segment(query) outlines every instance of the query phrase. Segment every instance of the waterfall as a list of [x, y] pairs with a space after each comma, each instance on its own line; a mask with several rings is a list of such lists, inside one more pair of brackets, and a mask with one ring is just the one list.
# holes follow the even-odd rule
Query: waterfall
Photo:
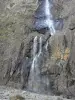
[[63, 19], [61, 18], [57, 18], [56, 15], [55, 11], [53, 15], [52, 11], [53, 13], [54, 10], [53, 9], [54, 5], [53, 0], [39, 0], [38, 8], [36, 9], [34, 17], [33, 25], [34, 31], [38, 31], [39, 33], [44, 34], [48, 31], [49, 31], [51, 35], [54, 35], [56, 32], [56, 30], [62, 30], [63, 26]]
[[[40, 69], [42, 67], [42, 63], [44, 58], [43, 54], [43, 52], [44, 54], [42, 45], [43, 43], [43, 37], [41, 36], [40, 38], [36, 36], [34, 39], [33, 46], [33, 50], [32, 55], [33, 53], [33, 59], [30, 72], [28, 83], [27, 89], [30, 91], [36, 92], [39, 93], [44, 93], [48, 91], [44, 89], [46, 88], [44, 87], [48, 87], [44, 85], [47, 85], [48, 81], [44, 81], [46, 80], [44, 79], [43, 81], [43, 77], [42, 79]], [[47, 43], [45, 47], [45, 49], [47, 49], [48, 43]], [[47, 78], [45, 79], [47, 80]]]
[[45, 12], [46, 16], [48, 16], [52, 18], [52, 16], [50, 12], [50, 7], [49, 0], [45, 0]]
[[33, 54], [32, 57], [33, 55], [33, 60], [31, 68], [31, 72], [33, 69], [34, 71], [35, 63], [37, 60], [37, 50], [38, 46], [37, 48], [38, 45], [37, 38], [38, 40], [37, 35], [34, 39], [33, 45], [33, 49], [32, 54]]
[[38, 92], [41, 87], [40, 84], [40, 74], [39, 65], [38, 61], [40, 60], [40, 55], [42, 52], [42, 39], [40, 36], [39, 50], [37, 54], [38, 44], [37, 39], [38, 41], [37, 35], [34, 39], [33, 46], [33, 50], [32, 55], [33, 53], [33, 59], [30, 72], [28, 84], [28, 90], [36, 92]]
[[[32, 63], [30, 71], [29, 79], [28, 84], [28, 90], [35, 92], [37, 92], [42, 93], [40, 92], [45, 93], [47, 93], [49, 89], [49, 81], [48, 77], [44, 75], [42, 77], [41, 75], [41, 71], [40, 70], [42, 66], [44, 59], [46, 53], [48, 57], [48, 40], [45, 46], [43, 48], [43, 38], [41, 35], [40, 38], [36, 36], [35, 37], [33, 42], [32, 57]], [[52, 19], [52, 15], [50, 10], [52, 9], [50, 9], [52, 5], [49, 3], [49, 0], [45, 0], [45, 17], [46, 15], [45, 23], [48, 28], [49, 28], [51, 36], [52, 35], [56, 34], [55, 33], [54, 23]]]
[[38, 44], [37, 41], [38, 37], [37, 36], [34, 38], [33, 47], [33, 52], [32, 50], [33, 54], [33, 56], [34, 58], [37, 52], [37, 48]]
[[39, 54], [43, 53], [42, 52], [42, 37], [40, 37], [40, 38], [39, 42], [40, 40], [39, 45]]
[[50, 9], [51, 11], [51, 5], [49, 1], [50, 0], [45, 0], [45, 14], [47, 17], [45, 22], [50, 30], [51, 34], [52, 35], [56, 34], [55, 33], [54, 23], [52, 19], [52, 15]]

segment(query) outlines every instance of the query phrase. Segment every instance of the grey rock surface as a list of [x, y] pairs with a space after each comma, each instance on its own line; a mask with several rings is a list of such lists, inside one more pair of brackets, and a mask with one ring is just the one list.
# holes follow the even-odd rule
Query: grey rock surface
[[[36, 93], [30, 93], [30, 92], [22, 91], [22, 90], [17, 90], [17, 89], [14, 89], [10, 87], [4, 87], [4, 86], [0, 86], [0, 100], [17, 100], [17, 99], [15, 99], [15, 97], [18, 95], [18, 96], [25, 98], [24, 100], [72, 100], [72, 99], [66, 99], [66, 98], [64, 98], [61, 96], [60, 98], [59, 96], [48, 96], [48, 95], [36, 94]], [[20, 98], [18, 100], [22, 100]], [[10, 98], [12, 98], [10, 99]], [[13, 99], [14, 98], [14, 99]]]
[[[6, 0], [0, 0], [0, 84], [5, 85], [5, 81], [9, 78], [9, 76], [15, 68], [15, 66], [19, 66], [18, 65], [21, 67], [20, 63], [21, 64], [24, 57], [31, 57], [30, 52], [32, 48], [33, 39], [36, 35], [39, 36], [41, 35], [36, 32], [35, 32], [32, 30], [33, 16], [38, 6], [38, 1], [36, 0], [10, 0], [12, 1]], [[53, 13], [56, 19], [62, 18], [64, 21], [64, 26], [62, 31], [56, 31], [56, 35], [52, 37], [51, 38], [49, 41], [50, 47], [51, 45], [50, 52], [50, 56], [48, 57], [46, 62], [41, 70], [42, 74], [46, 75], [49, 77], [52, 89], [52, 92], [57, 95], [62, 94], [69, 98], [75, 96], [75, 55], [75, 0], [53, 0], [54, 4]], [[20, 69], [19, 69], [15, 75], [13, 80], [12, 78], [8, 84], [8, 86], [17, 87], [15, 88], [20, 88], [21, 82], [19, 73]], [[20, 49], [21, 43], [23, 43], [24, 41], [24, 47], [21, 51]], [[64, 36], [65, 34], [65, 38]], [[1, 93], [1, 89], [0, 91]], [[43, 100], [43, 97], [42, 98]]]

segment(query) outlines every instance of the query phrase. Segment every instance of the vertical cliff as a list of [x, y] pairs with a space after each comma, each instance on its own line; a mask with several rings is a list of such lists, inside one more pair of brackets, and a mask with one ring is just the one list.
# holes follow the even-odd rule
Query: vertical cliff
[[[34, 33], [32, 25], [34, 19], [33, 18], [34, 13], [36, 10], [38, 6], [38, 1], [36, 0], [5, 0], [7, 1], [1, 0], [0, 3], [0, 84], [4, 84], [6, 79], [9, 77], [9, 72], [11, 75], [12, 73], [12, 72], [16, 65], [21, 67], [23, 57], [29, 57], [30, 59], [31, 49], [32, 49], [33, 37], [37, 35], [37, 36], [41, 36], [40, 35], [39, 33], [35, 31]], [[75, 82], [75, 60], [74, 62], [75, 56], [75, 38], [74, 40], [75, 34], [75, 1], [73, 0], [53, 0], [54, 6], [52, 9], [52, 13], [53, 13], [55, 19], [63, 19], [64, 26], [62, 31], [56, 31], [56, 35], [51, 37], [49, 41], [50, 46], [51, 46], [49, 50], [50, 50], [50, 55], [47, 59], [46, 64], [45, 62], [43, 69], [42, 67], [41, 73], [45, 75], [45, 73], [49, 77], [53, 93], [58, 94], [63, 94], [70, 95], [74, 96], [75, 90], [74, 92]], [[15, 81], [16, 81], [20, 83], [20, 78], [19, 80], [16, 76], [16, 79], [11, 79]], [[14, 85], [10, 83], [12, 87]], [[19, 69], [18, 72], [19, 74]], [[11, 70], [11, 73], [10, 72]]]

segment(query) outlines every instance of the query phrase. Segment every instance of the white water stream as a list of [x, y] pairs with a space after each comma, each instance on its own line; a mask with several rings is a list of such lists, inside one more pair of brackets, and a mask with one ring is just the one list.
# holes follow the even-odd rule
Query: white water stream
[[46, 21], [47, 22], [45, 22], [50, 30], [50, 34], [53, 35], [55, 34], [55, 30], [53, 20], [52, 20], [51, 7], [52, 6], [49, 1], [50, 0], [45, 0], [45, 15], [47, 16]]
[[[32, 56], [33, 54], [33, 59], [30, 72], [28, 84], [28, 89], [35, 92], [41, 92], [41, 90], [44, 90], [45, 92], [44, 88], [45, 84], [43, 85], [43, 84], [40, 83], [44, 83], [42, 82], [43, 80], [44, 82], [45, 83], [46, 83], [47, 82], [48, 83], [45, 85], [49, 85], [49, 84], [48, 80], [49, 82], [48, 78], [46, 79], [42, 80], [41, 80], [40, 73], [40, 69], [43, 57], [42, 58], [43, 49], [42, 45], [43, 43], [43, 39], [41, 36], [39, 39], [39, 45], [38, 42], [38, 38], [37, 35], [34, 39], [33, 45], [33, 49]], [[55, 30], [54, 25], [52, 18], [52, 15], [50, 9], [52, 5], [51, 6], [49, 0], [45, 0], [45, 16], [47, 17], [45, 23], [47, 25], [50, 30], [50, 34], [53, 35], [55, 34]], [[45, 48], [45, 52], [47, 52], [48, 43], [47, 41]], [[46, 82], [45, 82], [45, 80], [47, 81]]]

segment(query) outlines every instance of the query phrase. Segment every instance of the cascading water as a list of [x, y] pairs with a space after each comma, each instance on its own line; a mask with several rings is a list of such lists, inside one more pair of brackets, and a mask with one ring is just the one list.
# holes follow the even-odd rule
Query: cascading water
[[[38, 38], [37, 35], [34, 39], [33, 45], [33, 49], [32, 56], [33, 54], [33, 59], [30, 72], [28, 84], [28, 90], [41, 93], [41, 92], [48, 93], [43, 91], [47, 91], [49, 87], [49, 82], [48, 77], [44, 76], [43, 79], [41, 75], [40, 69], [42, 65], [44, 57], [43, 55], [44, 55], [43, 49], [45, 49], [45, 52], [48, 52], [47, 47], [48, 49], [48, 40], [45, 46], [44, 48], [43, 45], [43, 40], [42, 35], [39, 39], [39, 44], [38, 42]], [[47, 27], [49, 28], [51, 36], [52, 35], [56, 34], [55, 33], [54, 23], [52, 19], [52, 15], [50, 9], [52, 5], [50, 5], [49, 0], [45, 0], [45, 9], [44, 7], [45, 12], [44, 10], [46, 18], [44, 21], [44, 23], [42, 23], [39, 25], [46, 24]], [[41, 22], [43, 22], [42, 20]]]
[[[42, 79], [42, 77], [41, 77], [40, 69], [42, 67], [42, 61], [43, 61], [43, 47], [42, 48], [43, 38], [41, 37], [39, 38], [39, 43], [37, 42], [38, 40], [37, 36], [34, 38], [34, 43], [33, 43], [33, 52], [32, 53], [33, 54], [33, 61], [32, 61], [31, 70], [30, 70], [29, 81], [28, 81], [28, 85], [27, 88], [29, 91], [33, 91], [33, 92], [41, 93], [42, 92], [42, 93], [46, 93], [44, 91], [46, 91], [44, 87], [45, 85], [43, 85], [43, 82], [45, 84], [44, 80]], [[46, 50], [47, 50], [48, 42], [46, 46]], [[46, 81], [48, 83], [47, 81]], [[39, 46], [38, 46], [39, 45]], [[37, 51], [38, 51], [38, 52]], [[47, 80], [48, 80], [48, 79]]]
[[50, 30], [51, 35], [54, 35], [55, 33], [54, 23], [52, 19], [52, 15], [50, 10], [52, 5], [50, 5], [49, 0], [45, 0], [45, 14], [47, 17], [45, 22]]
[[[34, 39], [33, 46], [33, 53], [32, 51], [33, 55], [33, 59], [30, 72], [28, 84], [28, 90], [32, 91], [37, 92], [39, 91], [40, 85], [39, 86], [40, 82], [40, 78], [39, 75], [40, 73], [38, 61], [40, 54], [42, 51], [41, 52], [42, 48], [42, 45], [41, 47], [42, 44], [41, 45], [42, 42], [43, 41], [40, 42], [40, 48], [38, 53], [37, 54], [38, 49], [37, 51], [38, 47], [38, 41], [37, 43], [38, 40], [37, 35]], [[40, 39], [41, 40], [41, 36]]]
[[51, 35], [54, 35], [56, 30], [62, 30], [63, 26], [63, 19], [61, 18], [57, 18], [55, 14], [52, 14], [53, 10], [52, 12], [54, 6], [55, 6], [53, 2], [53, 0], [39, 0], [39, 5], [35, 12], [33, 23], [34, 32], [35, 31], [37, 31], [42, 34], [48, 33], [46, 32], [49, 30]]

